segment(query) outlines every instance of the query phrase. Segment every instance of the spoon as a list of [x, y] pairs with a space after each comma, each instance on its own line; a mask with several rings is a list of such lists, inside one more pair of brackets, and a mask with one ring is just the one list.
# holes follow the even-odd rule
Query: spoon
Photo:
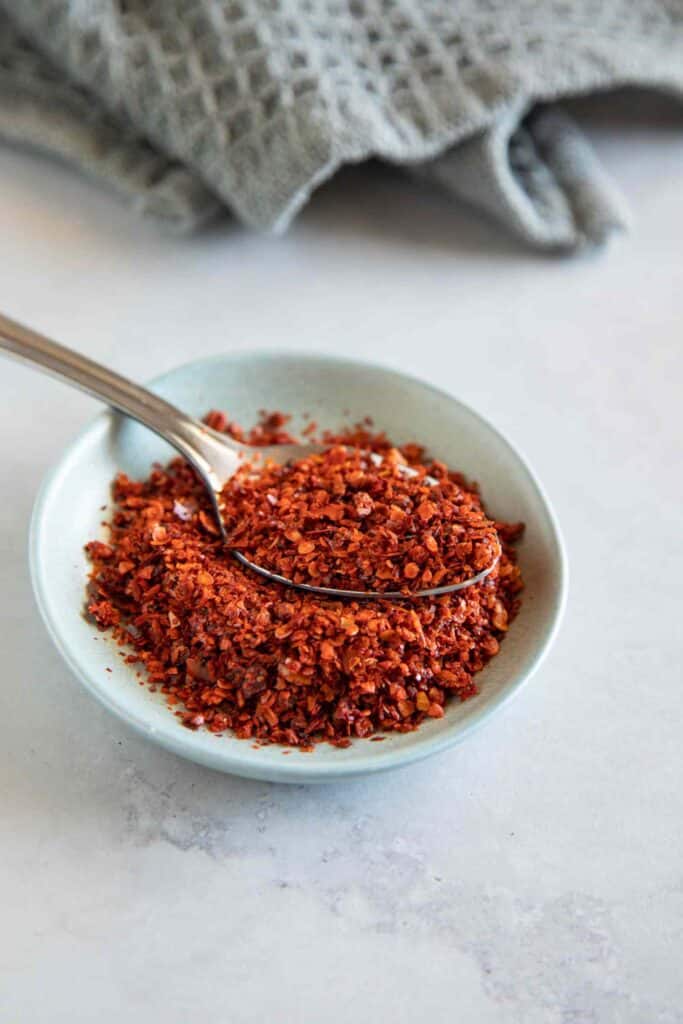
[[[96, 397], [152, 430], [174, 447], [195, 469], [206, 486], [223, 539], [228, 540], [220, 509], [220, 495], [225, 484], [235, 473], [243, 461], [269, 460], [278, 465], [294, 462], [324, 450], [323, 446], [311, 444], [282, 444], [256, 447], [242, 443], [214, 430], [179, 410], [152, 392], [134, 383], [80, 354], [0, 314], [0, 348], [38, 367]], [[413, 593], [361, 591], [330, 588], [295, 582], [252, 562], [241, 553], [231, 549], [234, 556], [245, 566], [269, 580], [328, 597], [398, 599], [433, 596], [461, 590], [480, 582], [490, 574], [500, 558], [501, 549], [498, 541], [496, 556], [487, 568], [466, 580]]]

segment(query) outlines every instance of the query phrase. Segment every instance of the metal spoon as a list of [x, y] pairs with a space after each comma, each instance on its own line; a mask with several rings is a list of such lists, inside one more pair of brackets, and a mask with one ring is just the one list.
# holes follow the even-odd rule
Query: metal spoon
[[[73, 384], [151, 429], [175, 448], [195, 469], [206, 485], [223, 538], [229, 542], [220, 511], [220, 495], [225, 484], [234, 474], [242, 462], [263, 459], [284, 465], [324, 450], [320, 445], [287, 444], [255, 447], [238, 442], [182, 412], [155, 394], [87, 358], [0, 314], [0, 348]], [[329, 597], [401, 599], [433, 596], [461, 590], [482, 581], [497, 564], [501, 551], [499, 542], [498, 551], [489, 567], [468, 580], [413, 593], [360, 591], [329, 588], [297, 583], [252, 562], [239, 552], [232, 550], [233, 555], [244, 565], [269, 580]]]

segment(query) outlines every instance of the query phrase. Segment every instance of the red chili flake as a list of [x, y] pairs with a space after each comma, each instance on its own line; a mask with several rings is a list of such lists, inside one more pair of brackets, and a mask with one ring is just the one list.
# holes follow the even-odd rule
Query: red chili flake
[[[518, 609], [522, 581], [511, 544], [521, 535], [521, 524], [494, 523], [486, 517], [477, 490], [441, 464], [428, 461], [419, 445], [404, 445], [399, 453], [382, 434], [371, 434], [366, 423], [325, 439], [335, 447], [334, 454], [304, 469], [303, 481], [317, 483], [297, 497], [288, 489], [290, 478], [277, 476], [261, 491], [271, 524], [268, 528], [296, 565], [311, 569], [315, 578], [364, 574], [363, 587], [375, 575], [394, 588], [397, 579], [421, 582], [430, 571], [434, 581], [451, 568], [443, 560], [452, 556], [461, 567], [475, 567], [487, 553], [490, 537], [499, 537], [503, 552], [495, 569], [483, 582], [459, 593], [408, 602], [331, 600], [266, 582], [237, 563], [215, 529], [209, 497], [193, 470], [179, 458], [166, 468], [155, 468], [146, 481], [133, 481], [121, 473], [113, 484], [115, 504], [107, 543], [93, 541], [86, 547], [93, 565], [88, 609], [94, 620], [120, 642], [125, 663], [141, 665], [148, 687], [160, 689], [186, 728], [231, 733], [253, 743], [276, 743], [309, 751], [319, 741], [345, 747], [355, 738], [384, 739], [383, 734], [412, 731], [428, 718], [442, 718], [449, 699], [464, 700], [476, 693], [475, 676], [495, 653]], [[225, 414], [213, 412], [206, 423], [244, 441], [260, 444], [291, 442], [283, 413], [263, 414], [253, 431], [244, 431]], [[400, 475], [401, 459], [419, 471], [417, 478]], [[365, 454], [369, 450], [383, 455], [379, 474]], [[438, 481], [438, 489], [424, 480], [427, 473]], [[274, 506], [265, 497], [269, 493], [279, 499]]]
[[[363, 518], [371, 514], [374, 509], [374, 502], [371, 496], [367, 492], [359, 491], [353, 497], [353, 502], [355, 510], [357, 516]], [[341, 514], [339, 518], [343, 515], [343, 506], [337, 506], [340, 510]]]
[[108, 561], [114, 556], [114, 549], [109, 545], [99, 541], [91, 541], [86, 546], [86, 550], [90, 558], [94, 560]]
[[219, 432], [226, 432], [229, 426], [229, 422], [227, 417], [224, 412], [212, 410], [205, 416], [204, 421], [211, 428]]

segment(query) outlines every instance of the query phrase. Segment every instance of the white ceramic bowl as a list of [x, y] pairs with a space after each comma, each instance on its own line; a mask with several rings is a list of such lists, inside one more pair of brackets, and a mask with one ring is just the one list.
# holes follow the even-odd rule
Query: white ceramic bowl
[[375, 365], [317, 355], [257, 352], [228, 354], [184, 365], [155, 380], [153, 389], [183, 409], [200, 416], [211, 408], [223, 409], [243, 424], [252, 424], [258, 409], [294, 412], [294, 430], [304, 425], [302, 414], [307, 412], [323, 427], [336, 427], [368, 415], [396, 441], [419, 440], [436, 456], [480, 483], [489, 510], [499, 518], [526, 522], [526, 532], [518, 551], [526, 585], [521, 609], [497, 655], [478, 677], [479, 695], [462, 704], [452, 703], [442, 719], [425, 722], [417, 732], [387, 737], [381, 744], [358, 739], [346, 750], [320, 743], [311, 754], [292, 751], [286, 757], [277, 745], [255, 749], [250, 742], [183, 728], [161, 697], [140, 686], [132, 669], [124, 664], [111, 641], [83, 618], [84, 590], [88, 567], [83, 548], [85, 541], [101, 536], [102, 505], [110, 505], [110, 482], [120, 468], [133, 476], [146, 476], [152, 461], [167, 461], [174, 452], [150, 431], [118, 415], [105, 412], [81, 432], [46, 479], [35, 505], [30, 542], [32, 580], [41, 614], [60, 653], [85, 687], [109, 709], [148, 738], [179, 755], [216, 769], [252, 778], [288, 782], [323, 782], [401, 766], [438, 752], [462, 740], [504, 704], [537, 669], [558, 628], [564, 604], [566, 584], [565, 557], [555, 517], [538, 481], [516, 449], [491, 425], [453, 397], [415, 379]]

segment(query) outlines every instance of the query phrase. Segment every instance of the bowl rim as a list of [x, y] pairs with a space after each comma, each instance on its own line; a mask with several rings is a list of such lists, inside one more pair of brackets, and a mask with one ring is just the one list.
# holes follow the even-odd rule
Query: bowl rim
[[[506, 706], [537, 671], [550, 650], [559, 630], [567, 603], [568, 583], [568, 565], [565, 546], [556, 514], [543, 486], [524, 455], [510, 438], [481, 414], [453, 394], [415, 375], [367, 359], [288, 348], [260, 348], [238, 349], [184, 362], [154, 377], [147, 385], [152, 391], [164, 386], [167, 380], [202, 366], [232, 362], [270, 360], [303, 360], [331, 366], [375, 369], [388, 376], [416, 383], [433, 394], [455, 403], [487, 433], [511, 451], [538, 497], [547, 520], [555, 549], [558, 570], [550, 617], [531, 661], [505, 689], [462, 722], [434, 737], [426, 735], [409, 748], [374, 750], [372, 758], [362, 754], [344, 762], [317, 762], [303, 757], [300, 761], [287, 758], [282, 765], [248, 763], [226, 746], [209, 752], [193, 744], [194, 732], [179, 728], [167, 732], [150, 725], [144, 717], [115, 699], [93, 679], [63, 636], [53, 615], [46, 580], [40, 564], [40, 548], [46, 524], [46, 510], [62, 476], [84, 445], [91, 442], [96, 431], [105, 432], [112, 420], [122, 415], [106, 408], [87, 422], [65, 448], [44, 478], [36, 495], [30, 522], [28, 544], [30, 578], [37, 606], [48, 633], [62, 658], [84, 688], [120, 720], [139, 734], [181, 757], [222, 772], [249, 778], [292, 783], [325, 782], [377, 773], [415, 763], [461, 743]], [[177, 724], [169, 714], [169, 723]]]

